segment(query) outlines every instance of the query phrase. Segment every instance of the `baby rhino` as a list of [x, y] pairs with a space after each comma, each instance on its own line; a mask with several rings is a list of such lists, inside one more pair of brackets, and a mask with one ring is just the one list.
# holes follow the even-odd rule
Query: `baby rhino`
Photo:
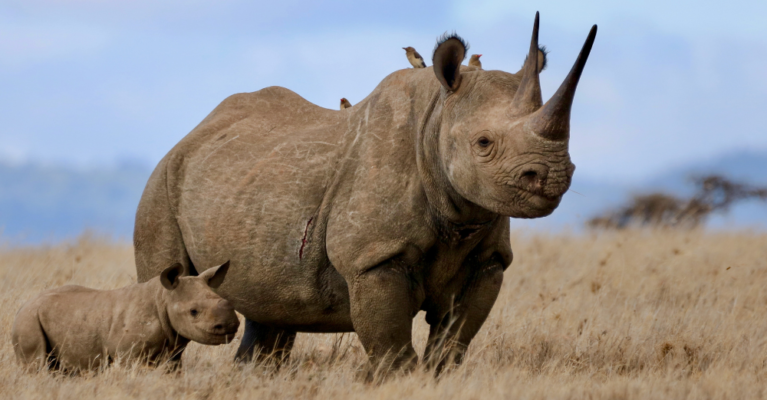
[[108, 363], [116, 357], [138, 357], [155, 366], [167, 360], [172, 368], [178, 368], [183, 351], [190, 340], [209, 345], [217, 345], [231, 342], [240, 324], [231, 304], [213, 292], [223, 282], [229, 266], [228, 260], [224, 265], [209, 269], [198, 276], [182, 276], [183, 268], [179, 263], [164, 270], [161, 275], [145, 282], [110, 291], [101, 291], [78, 286], [66, 286], [46, 291], [25, 303], [16, 316], [12, 330], [12, 342], [18, 360], [25, 365], [38, 368], [47, 364], [66, 370], [91, 369]]

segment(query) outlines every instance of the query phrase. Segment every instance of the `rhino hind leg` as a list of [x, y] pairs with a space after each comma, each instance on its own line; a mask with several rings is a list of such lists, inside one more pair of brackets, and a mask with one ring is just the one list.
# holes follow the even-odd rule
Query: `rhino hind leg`
[[250, 362], [254, 360], [259, 363], [273, 363], [277, 368], [288, 359], [296, 337], [296, 332], [292, 331], [275, 328], [246, 319], [245, 324], [245, 331], [239, 347], [235, 356], [236, 362]]
[[169, 196], [166, 169], [167, 160], [163, 159], [156, 169], [149, 180], [140, 201], [136, 215], [134, 231], [134, 251], [138, 282], [145, 282], [161, 273], [165, 269], [175, 263], [182, 263], [186, 275], [198, 275], [192, 264], [183, 239], [176, 215], [172, 201], [173, 196]]
[[52, 354], [52, 350], [44, 331], [37, 317], [36, 313], [32, 314], [23, 308], [19, 313], [12, 328], [12, 343], [16, 357], [20, 364], [31, 370], [36, 370], [48, 366], [55, 366], [56, 362]]

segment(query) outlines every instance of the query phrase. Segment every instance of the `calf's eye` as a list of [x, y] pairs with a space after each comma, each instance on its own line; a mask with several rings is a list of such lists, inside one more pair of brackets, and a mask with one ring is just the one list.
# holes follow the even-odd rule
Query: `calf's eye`
[[196, 317], [198, 314], [198, 310], [194, 309], [193, 308], [190, 312], [191, 316]]

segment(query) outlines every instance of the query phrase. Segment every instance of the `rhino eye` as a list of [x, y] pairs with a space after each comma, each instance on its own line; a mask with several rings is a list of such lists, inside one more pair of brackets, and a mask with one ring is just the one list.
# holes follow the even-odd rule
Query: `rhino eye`
[[198, 310], [196, 309], [192, 309], [190, 312], [190, 313], [192, 317], [196, 317], [198, 314]]
[[485, 147], [489, 146], [491, 143], [491, 142], [488, 138], [484, 137], [480, 137], [477, 142], [479, 146], [484, 148]]

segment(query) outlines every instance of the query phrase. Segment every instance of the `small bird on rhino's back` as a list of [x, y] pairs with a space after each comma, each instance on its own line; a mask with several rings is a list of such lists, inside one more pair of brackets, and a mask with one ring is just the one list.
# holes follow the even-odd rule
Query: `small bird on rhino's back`
[[476, 54], [472, 55], [469, 61], [468, 65], [474, 67], [482, 68], [482, 64], [479, 58], [483, 55], [481, 54]]
[[340, 109], [343, 110], [347, 108], [351, 108], [352, 106], [352, 104], [345, 98], [341, 98], [340, 103]]
[[426, 64], [421, 56], [414, 48], [409, 46], [403, 48], [406, 52], [407, 59], [414, 68], [426, 68]]

